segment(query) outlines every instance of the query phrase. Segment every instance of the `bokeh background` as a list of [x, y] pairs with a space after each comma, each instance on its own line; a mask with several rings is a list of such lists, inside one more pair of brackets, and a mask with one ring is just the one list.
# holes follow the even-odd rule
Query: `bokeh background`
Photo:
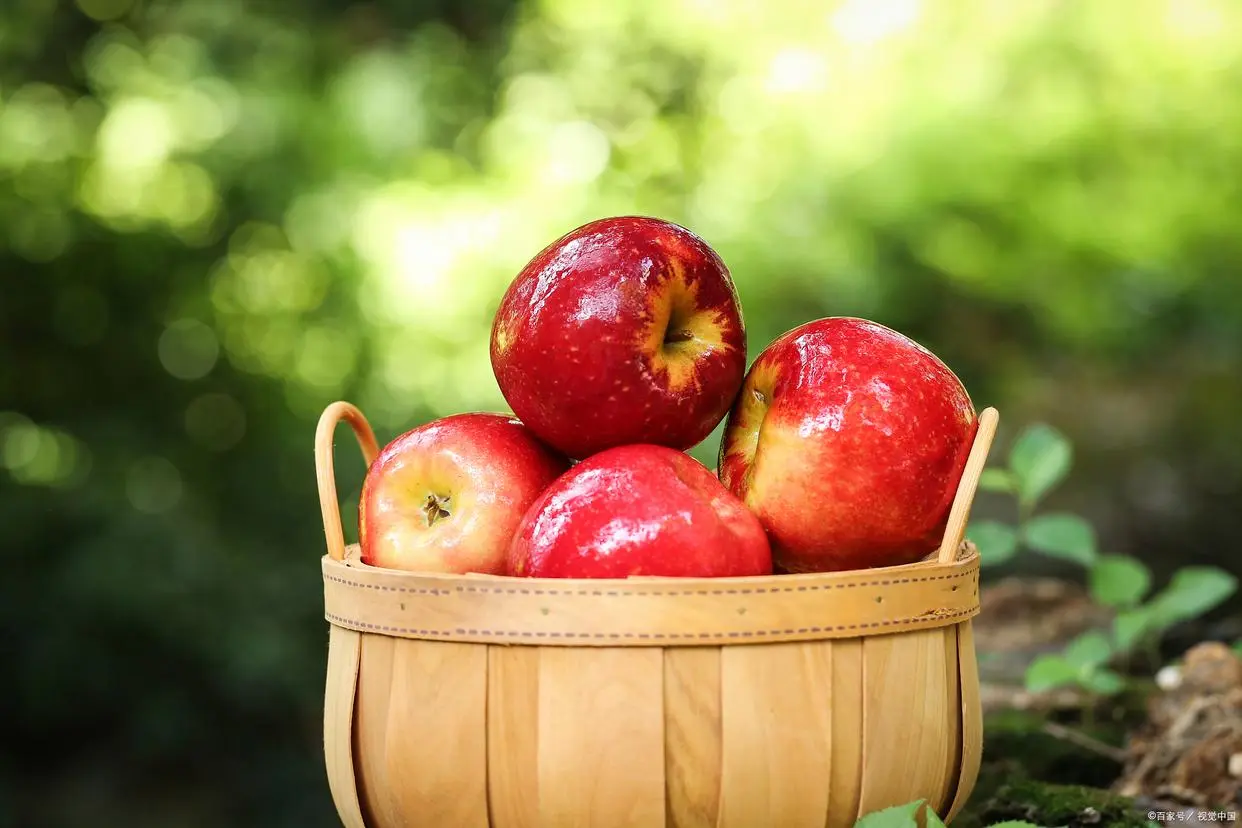
[[[0, 642], [0, 825], [41, 826], [333, 826], [319, 743], [326, 638], [318, 560], [323, 550], [311, 456], [315, 419], [329, 401], [348, 398], [368, 413], [382, 441], [441, 413], [504, 407], [486, 359], [489, 321], [509, 278], [545, 244], [589, 219], [622, 212], [661, 215], [704, 235], [732, 268], [744, 305], [752, 358], [779, 332], [821, 315], [863, 315], [906, 332], [937, 352], [966, 382], [977, 404], [1002, 409], [1001, 446], [1025, 422], [1048, 421], [1075, 441], [1075, 469], [1053, 504], [1089, 515], [1108, 549], [1139, 556], [1160, 574], [1179, 562], [1214, 563], [1238, 572], [1242, 478], [1242, 10], [1233, 0], [846, 0], [814, 5], [788, 0], [473, 0], [266, 0], [8, 0], [0, 10]], [[364, 470], [343, 431], [337, 459], [347, 520]], [[710, 462], [717, 434], [694, 453]]]

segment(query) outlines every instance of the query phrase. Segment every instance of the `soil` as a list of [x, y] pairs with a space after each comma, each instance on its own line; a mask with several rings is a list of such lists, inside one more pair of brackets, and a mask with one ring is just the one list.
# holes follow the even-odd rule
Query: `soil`
[[1211, 642], [1196, 646], [1186, 654], [1183, 664], [1169, 675], [1169, 689], [1152, 697], [1148, 706], [1148, 720], [1133, 733], [1128, 743], [1126, 768], [1113, 789], [1126, 796], [1141, 797], [1159, 810], [1242, 811], [1242, 658], [1223, 644]]

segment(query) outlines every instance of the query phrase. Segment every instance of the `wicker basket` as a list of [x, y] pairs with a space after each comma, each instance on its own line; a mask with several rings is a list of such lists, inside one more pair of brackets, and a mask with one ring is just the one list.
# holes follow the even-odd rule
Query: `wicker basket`
[[347, 403], [333, 403], [320, 420], [315, 444], [328, 554], [321, 561], [330, 638], [325, 701], [325, 754], [331, 793], [347, 828], [708, 828], [845, 828], [866, 812], [923, 798], [945, 819], [953, 818], [973, 790], [981, 753], [981, 712], [971, 618], [978, 610], [978, 558], [962, 534], [998, 420], [995, 409], [985, 410], [939, 553], [923, 563], [857, 572], [721, 579], [550, 580], [418, 574], [367, 567], [344, 544], [332, 464], [332, 437], [340, 419], [349, 422], [370, 464], [378, 450], [363, 414]]

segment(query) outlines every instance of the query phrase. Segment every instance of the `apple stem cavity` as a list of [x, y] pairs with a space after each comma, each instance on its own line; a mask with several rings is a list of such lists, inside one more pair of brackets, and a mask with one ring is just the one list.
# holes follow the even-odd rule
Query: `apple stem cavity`
[[452, 516], [447, 507], [452, 497], [438, 495], [433, 493], [429, 493], [422, 507], [427, 523], [428, 527], [433, 526], [438, 520]]
[[672, 345], [693, 340], [695, 336], [691, 330], [685, 329], [674, 330], [670, 329], [666, 333], [663, 341], [665, 345]]

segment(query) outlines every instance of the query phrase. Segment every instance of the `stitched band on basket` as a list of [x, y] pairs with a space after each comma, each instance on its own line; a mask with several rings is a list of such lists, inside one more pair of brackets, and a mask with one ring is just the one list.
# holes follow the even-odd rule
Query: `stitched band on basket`
[[676, 590], [568, 590], [459, 586], [448, 589], [403, 587], [361, 582], [325, 574], [324, 579], [344, 586], [388, 592], [433, 595], [449, 595], [466, 592], [485, 594], [532, 595], [591, 597], [646, 597], [724, 595], [753, 595], [821, 591], [932, 582], [968, 578], [974, 574], [974, 569], [953, 574], [854, 582], [760, 588]]
[[412, 636], [445, 638], [480, 637], [536, 639], [614, 640], [634, 640], [673, 641], [758, 638], [871, 630], [897, 626], [916, 626], [921, 622], [941, 624], [977, 614], [977, 608], [951, 613], [925, 615], [867, 623], [751, 631], [712, 631], [686, 634], [666, 633], [595, 633], [536, 631], [510, 631], [458, 628], [451, 631], [400, 627], [366, 623], [325, 613], [325, 619], [331, 623], [353, 629]]

